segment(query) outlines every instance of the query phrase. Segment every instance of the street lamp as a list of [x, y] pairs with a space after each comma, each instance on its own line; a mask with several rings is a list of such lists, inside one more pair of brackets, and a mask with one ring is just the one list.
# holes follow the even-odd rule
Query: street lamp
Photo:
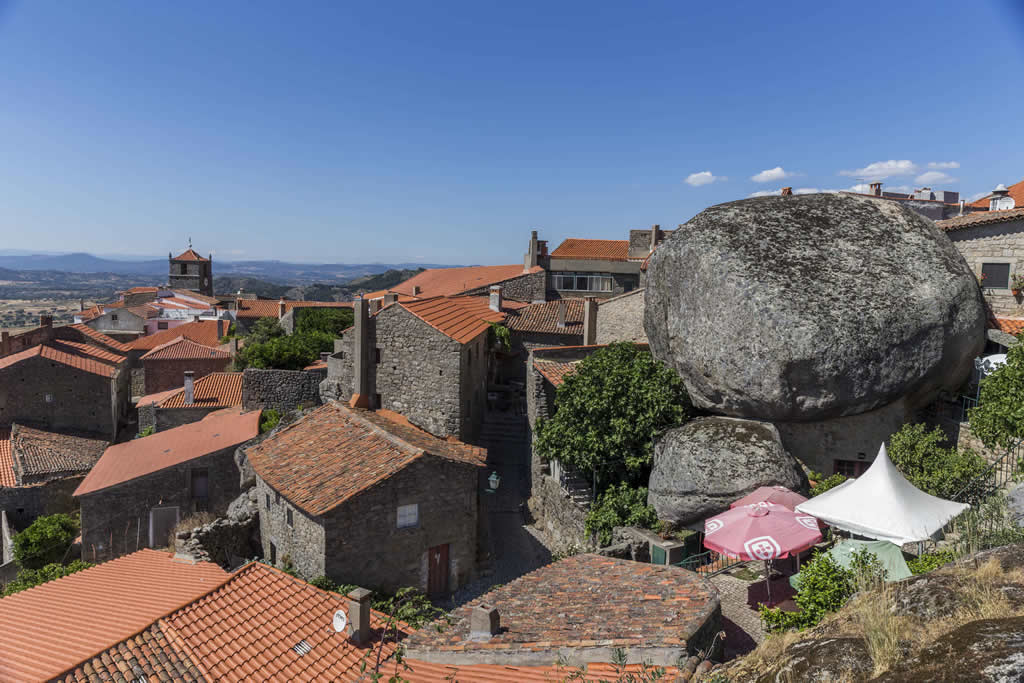
[[492, 471], [491, 475], [488, 478], [489, 489], [485, 489], [487, 493], [494, 493], [498, 489], [501, 479], [501, 478], [496, 471]]

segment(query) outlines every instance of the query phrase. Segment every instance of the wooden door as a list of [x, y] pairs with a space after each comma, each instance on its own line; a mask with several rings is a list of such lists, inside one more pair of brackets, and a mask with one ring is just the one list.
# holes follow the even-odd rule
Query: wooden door
[[179, 508], [176, 506], [172, 507], [163, 507], [151, 509], [150, 518], [150, 536], [149, 540], [151, 548], [160, 548], [167, 547], [170, 535], [179, 520]]
[[448, 593], [449, 544], [445, 544], [433, 547], [428, 550], [428, 594], [433, 595], [442, 595]]

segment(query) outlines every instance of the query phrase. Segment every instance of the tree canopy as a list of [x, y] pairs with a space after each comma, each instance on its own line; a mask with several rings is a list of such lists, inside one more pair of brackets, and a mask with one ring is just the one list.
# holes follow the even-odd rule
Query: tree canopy
[[342, 331], [353, 325], [354, 321], [354, 315], [353, 310], [346, 308], [307, 307], [295, 309], [295, 334], [318, 332], [330, 334], [336, 337], [340, 335]]
[[1024, 358], [1024, 343], [1019, 343], [1008, 350], [1006, 363], [981, 380], [979, 405], [969, 411], [969, 419], [971, 430], [988, 448], [1002, 447], [1008, 449], [1024, 438]]
[[906, 424], [890, 438], [889, 458], [905, 477], [918, 488], [930, 494], [944, 498], [952, 498], [986, 469], [986, 463], [982, 458], [969, 449], [960, 450], [953, 446], [948, 446], [945, 433], [938, 426], [929, 432], [923, 424]]
[[50, 564], [62, 562], [79, 531], [79, 524], [74, 518], [66, 514], [55, 514], [38, 518], [23, 531], [14, 536], [14, 557], [21, 569], [36, 570]]

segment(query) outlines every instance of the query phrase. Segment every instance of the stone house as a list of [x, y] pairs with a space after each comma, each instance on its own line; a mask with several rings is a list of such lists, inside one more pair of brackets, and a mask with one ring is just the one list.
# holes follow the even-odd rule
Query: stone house
[[509, 311], [525, 304], [504, 301], [499, 290], [488, 297], [444, 297], [398, 302], [393, 294], [385, 297], [385, 306], [370, 316], [368, 299], [354, 301], [355, 324], [336, 341], [336, 351], [328, 360], [328, 376], [321, 385], [321, 395], [326, 399], [349, 401], [356, 407], [388, 409], [404, 415], [409, 421], [433, 434], [471, 440], [477, 435], [486, 409], [490, 346], [490, 323], [503, 323]]
[[567, 298], [593, 296], [599, 298], [608, 298], [632, 291], [641, 286], [641, 268], [646, 259], [666, 237], [672, 234], [675, 230], [663, 230], [656, 224], [650, 230], [631, 230], [628, 240], [604, 240], [571, 238], [564, 240], [550, 255], [549, 266], [548, 298]]
[[[13, 351], [0, 358], [0, 425], [9, 425], [16, 422], [39, 425], [52, 431], [76, 431], [102, 434], [113, 440], [127, 412], [130, 376], [127, 356], [123, 355], [125, 346], [87, 327], [78, 325], [53, 327], [49, 317], [44, 316], [41, 327], [16, 337], [3, 336], [4, 347]], [[27, 342], [35, 343], [20, 350]]]
[[499, 351], [496, 355], [499, 361], [497, 379], [500, 384], [512, 380], [525, 383], [528, 356], [533, 349], [557, 346], [577, 346], [592, 343], [597, 319], [598, 303], [594, 297], [583, 299], [561, 299], [534, 304], [509, 311], [505, 323], [510, 332], [511, 348], [507, 351]]
[[147, 352], [140, 357], [145, 376], [144, 385], [146, 394], [153, 394], [181, 387], [186, 372], [191, 372], [194, 381], [214, 372], [226, 372], [232, 364], [232, 357], [230, 353], [214, 347], [202, 345], [184, 337], [179, 337]]
[[208, 296], [213, 297], [212, 253], [208, 258], [201, 257], [190, 245], [186, 251], [176, 257], [169, 254], [169, 287], [193, 291]]
[[127, 442], [110, 446], [74, 492], [81, 509], [82, 559], [91, 562], [103, 561], [144, 548], [162, 548], [168, 545], [169, 534], [178, 522], [196, 512], [210, 512], [219, 516], [240, 493], [240, 473], [234, 457], [237, 447], [258, 436], [260, 411], [242, 412], [236, 408], [213, 412], [202, 420]]
[[607, 344], [620, 341], [629, 341], [639, 343], [648, 343], [644, 325], [644, 317], [645, 291], [643, 287], [624, 294], [599, 301], [596, 319], [596, 332], [593, 341], [589, 340], [583, 344]]
[[868, 196], [898, 202], [919, 214], [934, 221], [946, 219], [979, 210], [974, 203], [968, 204], [960, 199], [959, 192], [953, 191], [934, 191], [927, 186], [908, 193], [883, 191], [881, 182], [874, 182], [869, 184], [869, 191], [865, 193], [844, 192], [843, 194], [851, 194], [863, 196]]
[[466, 584], [473, 575], [477, 554], [478, 496], [487, 452], [456, 441], [436, 438], [391, 412], [353, 409], [333, 401], [317, 409], [245, 451], [256, 476], [264, 557], [274, 566], [290, 564], [305, 578], [325, 575], [333, 579], [392, 592], [403, 586], [416, 586], [433, 595], [444, 595]]
[[98, 304], [87, 311], [83, 311], [75, 316], [76, 322], [84, 324], [95, 330], [121, 342], [130, 342], [147, 333], [147, 321], [158, 316], [159, 312], [153, 307], [147, 305], [131, 306], [115, 306]]
[[185, 371], [182, 387], [145, 396], [136, 403], [139, 418], [138, 423], [140, 433], [151, 427], [157, 432], [201, 420], [208, 414], [222, 409], [242, 406], [243, 372], [214, 372], [195, 380], [193, 371]]

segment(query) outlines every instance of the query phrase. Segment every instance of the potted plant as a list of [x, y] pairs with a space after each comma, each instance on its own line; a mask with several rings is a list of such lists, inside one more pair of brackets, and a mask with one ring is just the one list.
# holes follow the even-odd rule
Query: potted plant
[[1019, 296], [1024, 288], [1024, 275], [1014, 273], [1011, 277], [1011, 291], [1014, 296]]

